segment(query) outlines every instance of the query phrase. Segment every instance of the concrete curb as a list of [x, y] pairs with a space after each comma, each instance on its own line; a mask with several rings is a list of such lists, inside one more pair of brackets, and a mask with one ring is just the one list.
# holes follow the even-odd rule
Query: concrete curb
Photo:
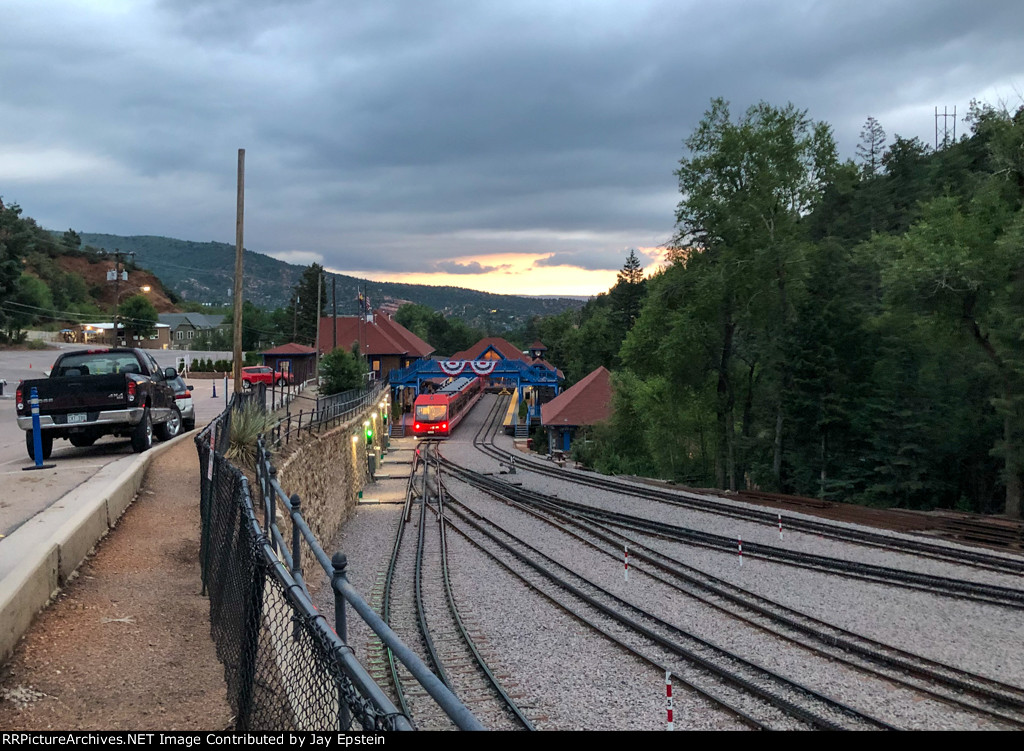
[[141, 486], [146, 469], [152, 459], [184, 440], [193, 440], [193, 430], [168, 442], [155, 445], [146, 452], [115, 461], [99, 470], [96, 474], [21, 526], [0, 543], [0, 571], [8, 571], [0, 580], [0, 664], [8, 660], [35, 617], [59, 591], [93, 548], [114, 526], [133, 500]]

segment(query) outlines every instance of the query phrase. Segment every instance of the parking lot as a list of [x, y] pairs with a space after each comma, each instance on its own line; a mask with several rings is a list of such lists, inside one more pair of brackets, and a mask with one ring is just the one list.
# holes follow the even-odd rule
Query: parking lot
[[[45, 377], [61, 350], [81, 348], [81, 345], [53, 344], [50, 350], [0, 350], [0, 378], [7, 381], [0, 404], [0, 470], [4, 491], [0, 498], [0, 536], [5, 536], [95, 474], [103, 466], [133, 456], [129, 439], [104, 436], [91, 447], [77, 448], [65, 440], [56, 439], [51, 457], [45, 464], [55, 464], [55, 468], [27, 471], [22, 468], [34, 466], [26, 453], [24, 432], [17, 425], [13, 397], [19, 381]], [[205, 425], [225, 408], [223, 379], [216, 382], [217, 399], [212, 397], [213, 380], [186, 379], [193, 389], [197, 428]], [[171, 350], [150, 350], [160, 366], [175, 366], [182, 352]], [[215, 359], [224, 358], [225, 352], [190, 352], [190, 356]]]

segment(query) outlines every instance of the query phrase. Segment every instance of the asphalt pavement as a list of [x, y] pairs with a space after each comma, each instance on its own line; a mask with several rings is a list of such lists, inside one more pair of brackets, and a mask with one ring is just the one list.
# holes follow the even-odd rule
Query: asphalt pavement
[[[5, 537], [91, 478], [108, 465], [133, 455], [127, 438], [104, 437], [91, 447], [77, 448], [65, 440], [55, 440], [51, 457], [45, 464], [55, 464], [55, 468], [27, 471], [23, 468], [35, 466], [26, 451], [25, 434], [17, 425], [13, 397], [19, 381], [45, 377], [62, 349], [80, 349], [82, 345], [56, 344], [48, 350], [0, 350], [0, 378], [7, 381], [0, 403], [0, 476], [4, 492], [0, 496], [0, 546]], [[225, 408], [223, 381], [217, 381], [217, 398], [212, 398], [213, 380], [190, 379], [186, 382], [194, 386], [193, 394], [197, 427], [204, 426]], [[161, 366], [174, 366], [183, 352], [172, 350], [149, 350]], [[193, 357], [222, 357], [223, 353], [192, 352]]]
[[[90, 447], [76, 448], [63, 439], [56, 441], [46, 469], [24, 470], [35, 465], [27, 456], [24, 433], [17, 425], [13, 394], [20, 380], [45, 377], [61, 349], [77, 349], [81, 346], [63, 345], [45, 350], [0, 350], [0, 378], [7, 381], [0, 404], [0, 475], [4, 492], [0, 496], [0, 663], [7, 659], [39, 610], [67, 580], [100, 538], [112, 529], [139, 489], [149, 460], [171, 446], [191, 439], [187, 433], [167, 443], [156, 441], [150, 450], [135, 455], [127, 439], [106, 436]], [[193, 388], [197, 430], [226, 408], [224, 380], [216, 380], [217, 397], [213, 397], [215, 381], [208, 379], [185, 379]], [[178, 351], [152, 350], [152, 354], [161, 366], [176, 365]]]

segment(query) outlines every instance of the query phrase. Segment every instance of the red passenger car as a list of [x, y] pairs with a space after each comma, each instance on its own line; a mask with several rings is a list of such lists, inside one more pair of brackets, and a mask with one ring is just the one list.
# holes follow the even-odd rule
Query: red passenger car
[[418, 437], [447, 437], [464, 416], [480, 397], [483, 391], [483, 380], [478, 377], [461, 377], [454, 380], [433, 394], [422, 394], [415, 399], [413, 414], [413, 434]]

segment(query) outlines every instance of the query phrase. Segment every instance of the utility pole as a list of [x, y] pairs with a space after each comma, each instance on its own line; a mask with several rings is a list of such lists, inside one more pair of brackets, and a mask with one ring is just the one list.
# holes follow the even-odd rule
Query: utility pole
[[244, 203], [244, 168], [245, 150], [240, 148], [238, 152], [237, 185], [235, 273], [234, 286], [233, 364], [234, 393], [240, 393], [242, 389], [241, 377], [242, 355], [242, 327], [243, 249]]
[[[113, 345], [118, 347], [119, 341], [118, 327], [119, 319], [119, 307], [120, 297], [119, 284], [122, 278], [122, 274], [127, 278], [127, 272], [122, 272], [121, 268], [122, 264], [122, 257], [126, 256], [130, 256], [134, 257], [135, 252], [131, 251], [123, 253], [115, 248], [114, 252], [102, 251], [102, 255], [112, 254], [115, 259], [115, 267], [112, 278], [115, 283], [115, 300], [113, 318]], [[108, 281], [111, 279], [108, 271]]]
[[317, 296], [316, 331], [314, 344], [316, 353], [315, 355], [316, 373], [317, 379], [319, 376], [320, 347], [321, 311], [321, 300], [323, 284], [323, 278], [324, 272], [322, 266], [317, 281]]

